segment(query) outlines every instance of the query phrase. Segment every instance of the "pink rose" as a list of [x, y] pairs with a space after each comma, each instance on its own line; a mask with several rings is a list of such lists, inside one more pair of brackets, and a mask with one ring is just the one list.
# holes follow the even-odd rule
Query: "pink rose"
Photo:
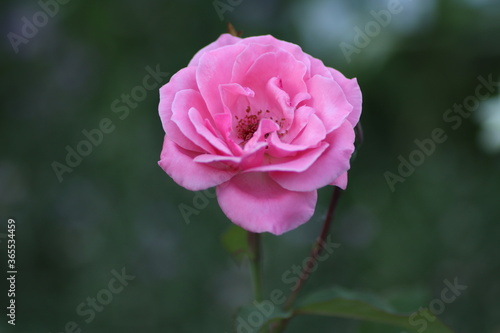
[[350, 167], [350, 158], [354, 150], [355, 128], [361, 113], [362, 95], [356, 79], [348, 79], [335, 69], [325, 67], [321, 61], [303, 52], [299, 46], [267, 36], [240, 38], [223, 33], [218, 40], [199, 51], [185, 68], [176, 73], [160, 90], [159, 114], [166, 134], [159, 164], [174, 181], [187, 189], [195, 191], [217, 186], [217, 196], [220, 207], [230, 220], [245, 229], [254, 232], [269, 232], [278, 235], [300, 226], [312, 217], [317, 200], [317, 189], [331, 184], [344, 189], [347, 185], [347, 172]]

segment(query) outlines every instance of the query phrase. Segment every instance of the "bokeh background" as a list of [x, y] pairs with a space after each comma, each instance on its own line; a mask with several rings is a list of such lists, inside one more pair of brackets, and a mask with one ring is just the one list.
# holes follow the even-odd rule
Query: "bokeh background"
[[[1, 308], [0, 332], [64, 332], [67, 323], [74, 321], [83, 332], [231, 332], [233, 313], [251, 299], [248, 267], [236, 265], [221, 246], [220, 237], [230, 223], [211, 198], [186, 222], [179, 210], [180, 205], [194, 206], [195, 194], [177, 186], [157, 165], [164, 135], [157, 112], [158, 92], [152, 89], [122, 120], [112, 109], [112, 103], [142, 84], [148, 66], [169, 73], [168, 77], [186, 65], [196, 51], [216, 39], [225, 29], [225, 21], [230, 21], [247, 36], [266, 34], [301, 45], [304, 50], [350, 77], [357, 77], [364, 95], [363, 123], [366, 139], [350, 171], [350, 185], [340, 201], [331, 238], [342, 246], [322, 265], [306, 285], [305, 292], [336, 285], [398, 301], [401, 310], [411, 312], [441, 296], [445, 279], [458, 281], [468, 287], [453, 303], [447, 305], [440, 318], [457, 332], [500, 333], [500, 191], [500, 95], [498, 85], [455, 130], [442, 118], [446, 111], [475, 93], [479, 76], [500, 81], [500, 6], [497, 0], [401, 0], [402, 11], [392, 16], [389, 24], [348, 60], [340, 48], [342, 42], [354, 45], [355, 27], [362, 29], [374, 18], [369, 11], [388, 9], [388, 1], [268, 0], [219, 1], [229, 9], [219, 15], [212, 1], [113, 1], [99, 2], [68, 1], [15, 51], [8, 39], [9, 32], [21, 34], [25, 21], [43, 9], [37, 1], [3, 0], [0, 5], [1, 56], [0, 171], [0, 263], [5, 276], [7, 218], [17, 221], [17, 326], [7, 325], [5, 313], [7, 284], [5, 278], [0, 279]], [[316, 214], [309, 223], [281, 237], [264, 235], [266, 294], [275, 288], [288, 291], [290, 286], [281, 280], [282, 273], [304, 260], [319, 229], [332, 189], [321, 189]], [[413, 141], [429, 138], [434, 128], [442, 128], [448, 138], [391, 192], [384, 175], [387, 171], [397, 173], [399, 155], [406, 159], [417, 147]], [[105, 117], [116, 127], [60, 182], [51, 166], [54, 161], [64, 163], [67, 145], [74, 148], [85, 138], [81, 131], [95, 129]], [[291, 322], [288, 332], [401, 332], [397, 329], [349, 320], [301, 316]], [[123, 267], [134, 279], [87, 324], [75, 309], [89, 297], [95, 297]]]

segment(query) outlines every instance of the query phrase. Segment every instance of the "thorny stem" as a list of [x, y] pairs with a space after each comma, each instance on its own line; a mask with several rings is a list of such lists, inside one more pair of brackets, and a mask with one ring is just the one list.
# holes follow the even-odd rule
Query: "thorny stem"
[[290, 309], [304, 284], [308, 278], [311, 273], [311, 269], [314, 267], [314, 263], [317, 262], [319, 256], [324, 248], [324, 245], [329, 232], [335, 210], [342, 191], [341, 189], [335, 186], [324, 223], [322, 228], [321, 233], [316, 242], [312, 250], [307, 262], [303, 267], [303, 270], [298, 283], [294, 290], [292, 292], [284, 306], [285, 311], [286, 310]]
[[[319, 256], [324, 248], [325, 241], [326, 241], [333, 218], [342, 190], [335, 185], [332, 196], [321, 232], [315, 243], [307, 262], [303, 267], [302, 273], [299, 281], [287, 300], [284, 306], [285, 311], [290, 309], [295, 301], [301, 289], [307, 280], [311, 273], [311, 269], [315, 266]], [[271, 331], [276, 333], [283, 332], [291, 317], [290, 318], [284, 319], [271, 326]]]

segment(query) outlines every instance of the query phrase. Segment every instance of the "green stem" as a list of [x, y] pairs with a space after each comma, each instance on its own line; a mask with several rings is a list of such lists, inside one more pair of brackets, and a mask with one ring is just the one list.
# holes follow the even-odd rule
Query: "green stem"
[[260, 302], [263, 300], [262, 293], [261, 263], [260, 234], [256, 233], [248, 232], [248, 241], [250, 252], [250, 265], [253, 287], [254, 297], [255, 301]]

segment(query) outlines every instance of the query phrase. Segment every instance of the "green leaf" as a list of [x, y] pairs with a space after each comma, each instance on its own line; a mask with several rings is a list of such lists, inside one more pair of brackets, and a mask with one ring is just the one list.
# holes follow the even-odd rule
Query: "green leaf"
[[425, 333], [451, 333], [453, 332], [426, 309], [420, 310], [408, 315], [397, 314], [389, 304], [371, 295], [348, 291], [340, 288], [333, 288], [328, 290], [312, 294], [299, 303], [293, 314], [306, 314], [348, 318], [371, 322], [387, 324], [403, 328], [409, 333], [417, 333], [425, 330]]
[[226, 251], [232, 255], [235, 260], [239, 263], [244, 259], [249, 257], [251, 254], [248, 243], [247, 231], [235, 225], [231, 225], [227, 230], [222, 236], [222, 244]]
[[270, 324], [278, 320], [292, 317], [292, 311], [285, 311], [275, 305], [271, 301], [267, 300], [262, 302], [255, 302], [251, 305], [244, 306], [239, 309], [236, 315], [235, 326], [235, 332], [255, 333], [262, 332], [266, 332]]

